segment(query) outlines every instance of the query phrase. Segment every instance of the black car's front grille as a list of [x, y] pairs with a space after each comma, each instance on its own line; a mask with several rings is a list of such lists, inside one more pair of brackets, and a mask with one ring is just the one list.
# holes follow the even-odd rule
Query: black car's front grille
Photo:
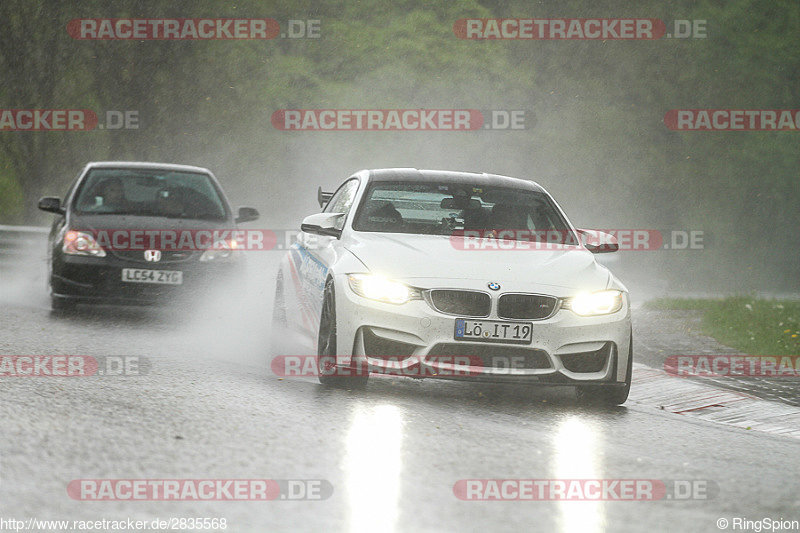
[[568, 371], [579, 373], [586, 373], [599, 372], [603, 370], [610, 355], [614, 343], [608, 342], [600, 349], [592, 352], [588, 352], [560, 355], [561, 362]]
[[428, 292], [430, 304], [438, 311], [447, 314], [468, 317], [485, 317], [489, 315], [491, 308], [491, 299], [489, 295], [483, 292], [462, 290], [444, 289], [435, 289]]
[[159, 261], [148, 262], [145, 258], [145, 250], [112, 250], [112, 254], [117, 258], [129, 261], [145, 263], [155, 266], [161, 263], [172, 263], [185, 261], [193, 257], [196, 252], [192, 251], [161, 251]]
[[522, 319], [539, 320], [549, 318], [555, 311], [558, 304], [558, 299], [554, 297], [550, 296], [531, 294], [520, 294], [513, 293], [501, 295], [498, 304], [498, 317], [508, 319]]
[[440, 358], [452, 363], [453, 358], [463, 357], [468, 358], [472, 366], [480, 366], [493, 369], [519, 370], [524, 369], [547, 369], [552, 368], [551, 362], [545, 351], [541, 350], [515, 347], [481, 345], [457, 343], [444, 343], [435, 345], [425, 358], [433, 363]]

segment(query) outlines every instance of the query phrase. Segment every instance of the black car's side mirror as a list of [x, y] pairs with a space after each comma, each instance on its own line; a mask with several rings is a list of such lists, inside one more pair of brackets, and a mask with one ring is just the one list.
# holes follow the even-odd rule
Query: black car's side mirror
[[62, 207], [60, 198], [56, 197], [44, 197], [39, 200], [38, 205], [38, 209], [48, 212], [58, 214], [64, 214], [65, 211]]
[[257, 209], [250, 207], [240, 207], [238, 210], [238, 215], [235, 220], [238, 223], [242, 223], [256, 220], [261, 216]]

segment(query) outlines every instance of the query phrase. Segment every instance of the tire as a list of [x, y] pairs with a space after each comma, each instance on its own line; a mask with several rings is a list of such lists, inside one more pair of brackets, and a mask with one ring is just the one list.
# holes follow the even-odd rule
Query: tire
[[279, 273], [276, 282], [276, 286], [273, 307], [272, 324], [274, 329], [275, 326], [281, 327], [285, 327], [287, 324], [285, 300], [283, 282], [283, 277], [281, 273]]
[[368, 374], [350, 376], [333, 371], [336, 367], [337, 332], [336, 323], [335, 292], [333, 278], [326, 280], [320, 323], [318, 341], [317, 368], [319, 382], [324, 385], [348, 388], [362, 388], [367, 384]]
[[269, 357], [268, 366], [273, 356], [285, 355], [285, 346], [283, 342], [287, 325], [284, 288], [282, 275], [279, 273], [276, 281], [276, 285], [270, 331], [269, 348]]
[[51, 310], [57, 312], [63, 312], [70, 311], [75, 309], [76, 303], [72, 299], [60, 297], [51, 294], [50, 297]]
[[632, 335], [631, 333], [629, 348], [629, 355], [627, 364], [625, 381], [622, 386], [608, 387], [593, 385], [579, 386], [577, 389], [578, 398], [588, 403], [592, 403], [610, 406], [614, 406], [624, 404], [627, 400], [630, 390], [632, 378], [633, 344]]

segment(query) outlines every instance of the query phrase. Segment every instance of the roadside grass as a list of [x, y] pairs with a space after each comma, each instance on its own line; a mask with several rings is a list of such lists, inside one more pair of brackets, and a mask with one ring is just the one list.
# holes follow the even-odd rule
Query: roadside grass
[[702, 329], [705, 334], [711, 336], [721, 343], [751, 355], [800, 355], [800, 301], [792, 300], [771, 300], [742, 296], [735, 296], [722, 299], [704, 299], [664, 298], [650, 301], [645, 304], [645, 308], [667, 310], [694, 310], [702, 312]]

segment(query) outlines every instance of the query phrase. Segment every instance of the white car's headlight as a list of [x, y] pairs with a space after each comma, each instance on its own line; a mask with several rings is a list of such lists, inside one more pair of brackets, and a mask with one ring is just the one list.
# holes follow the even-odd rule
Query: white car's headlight
[[564, 307], [571, 310], [575, 313], [582, 316], [592, 316], [610, 314], [618, 311], [622, 308], [623, 302], [622, 292], [617, 290], [605, 290], [591, 293], [582, 293], [565, 301]]
[[391, 280], [379, 275], [367, 274], [350, 274], [348, 277], [349, 286], [358, 295], [369, 299], [396, 304], [402, 304], [415, 299], [421, 299], [421, 294], [419, 290], [396, 281]]

